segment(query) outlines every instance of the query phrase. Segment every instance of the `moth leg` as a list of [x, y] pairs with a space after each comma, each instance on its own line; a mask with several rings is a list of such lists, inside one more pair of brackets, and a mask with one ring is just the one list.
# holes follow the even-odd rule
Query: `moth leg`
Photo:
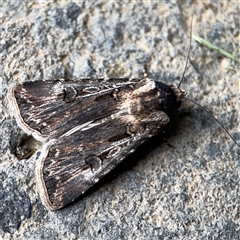
[[164, 144], [168, 147], [174, 149], [176, 149], [176, 147], [169, 143], [166, 138], [162, 139], [164, 140]]

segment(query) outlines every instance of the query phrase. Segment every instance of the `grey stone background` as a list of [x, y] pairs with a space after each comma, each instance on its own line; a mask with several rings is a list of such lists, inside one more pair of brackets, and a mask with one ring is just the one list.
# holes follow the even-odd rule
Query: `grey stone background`
[[[142, 77], [143, 63], [148, 63], [148, 75], [155, 80], [170, 84], [177, 84], [183, 72], [189, 40], [190, 24], [193, 15], [193, 33], [230, 52], [235, 52], [239, 56], [240, 31], [239, 24], [239, 1], [185, 1], [181, 2], [141, 1], [124, 2], [106, 1], [2, 1], [0, 7], [0, 55], [1, 105], [0, 122], [1, 126], [0, 141], [0, 235], [2, 239], [240, 239], [240, 149], [227, 135], [225, 131], [207, 114], [191, 102], [185, 101], [177, 113], [169, 130], [168, 141], [174, 148], [168, 147], [156, 138], [150, 141], [125, 161], [90, 191], [71, 205], [59, 211], [48, 211], [42, 204], [38, 195], [34, 173], [37, 153], [28, 159], [17, 160], [13, 152], [24, 134], [18, 127], [10, 112], [6, 96], [8, 89], [16, 83], [41, 79], [93, 77]], [[219, 53], [197, 43], [193, 39], [189, 65], [182, 88], [188, 91], [188, 97], [210, 110], [229, 130], [236, 140], [240, 141], [240, 125], [239, 64], [224, 57]]]

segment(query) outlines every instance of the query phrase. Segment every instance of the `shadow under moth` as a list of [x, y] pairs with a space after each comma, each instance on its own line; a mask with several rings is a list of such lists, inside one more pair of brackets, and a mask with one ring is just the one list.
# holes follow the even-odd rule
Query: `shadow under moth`
[[17, 85], [10, 90], [8, 95], [10, 107], [16, 118], [18, 125], [27, 133], [43, 144], [39, 158], [36, 164], [36, 177], [40, 195], [43, 203], [50, 210], [60, 209], [73, 201], [102, 178], [141, 144], [151, 137], [161, 132], [169, 121], [174, 110], [180, 107], [181, 101], [185, 96], [186, 92], [177, 87], [169, 86], [146, 77], [142, 79], [106, 79], [54, 80], [27, 82]]

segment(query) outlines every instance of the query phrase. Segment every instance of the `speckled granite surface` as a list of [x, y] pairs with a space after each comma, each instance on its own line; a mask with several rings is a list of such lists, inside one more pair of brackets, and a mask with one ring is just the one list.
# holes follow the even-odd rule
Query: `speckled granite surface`
[[[19, 82], [41, 79], [93, 77], [141, 77], [144, 62], [149, 62], [148, 74], [151, 78], [169, 84], [177, 84], [183, 71], [189, 44], [190, 21], [193, 15], [193, 32], [229, 52], [236, 50], [239, 57], [240, 28], [239, 23], [239, 2], [210, 3], [200, 1], [190, 5], [177, 3], [159, 3], [147, 1], [135, 1], [131, 3], [118, 3], [111, 1], [68, 2], [68, 1], [29, 2], [7, 1], [0, 6], [0, 69], [1, 93], [0, 176], [0, 235], [2, 239], [236, 239], [240, 239], [240, 150], [212, 118], [192, 103], [185, 101], [177, 113], [169, 131], [168, 141], [174, 148], [168, 147], [157, 139], [151, 140], [81, 198], [62, 210], [51, 212], [42, 205], [37, 192], [34, 171], [38, 153], [34, 154], [30, 159], [18, 161], [12, 153], [23, 135], [10, 113], [6, 95], [8, 88]], [[239, 65], [217, 53], [192, 41], [190, 62], [182, 88], [188, 90], [188, 97], [194, 100], [210, 110], [230, 131], [236, 139], [240, 141], [240, 132]]]

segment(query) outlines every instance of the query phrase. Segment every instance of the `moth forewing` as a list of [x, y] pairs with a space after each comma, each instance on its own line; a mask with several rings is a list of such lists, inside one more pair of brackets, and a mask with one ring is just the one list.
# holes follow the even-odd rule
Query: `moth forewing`
[[44, 205], [53, 210], [61, 208], [71, 202], [93, 185], [140, 145], [150, 137], [159, 133], [169, 121], [172, 113], [180, 104], [186, 93], [177, 88], [168, 86], [162, 83], [147, 78], [142, 80], [134, 79], [110, 79], [103, 81], [86, 81], [82, 80], [76, 81], [40, 81], [24, 83], [12, 90], [12, 105], [18, 109], [19, 117], [23, 123], [21, 126], [25, 131], [25, 124], [34, 137], [38, 131], [40, 136], [45, 136], [41, 153], [36, 165], [36, 177], [41, 198]]
[[[102, 177], [110, 171], [121, 161], [127, 156], [127, 153], [134, 149], [136, 142], [132, 145], [131, 138], [115, 141], [114, 143], [94, 146], [91, 147], [91, 152], [81, 150], [82, 146], [72, 146], [72, 151], [64, 153], [61, 151], [64, 139], [60, 139], [59, 145], [55, 144], [48, 144], [45, 148], [46, 152], [41, 154], [36, 169], [36, 176], [40, 192], [40, 196], [44, 205], [48, 208], [52, 210], [58, 209], [68, 204], [82, 194], [89, 188], [95, 184]], [[82, 134], [76, 131], [72, 137], [75, 137], [75, 134]], [[58, 156], [61, 154], [62, 158]]]
[[[123, 80], [121, 81], [121, 85], [117, 84], [113, 79], [113, 84], [98, 82], [97, 80], [81, 79], [78, 81], [74, 81], [68, 80], [64, 81], [60, 80], [52, 80], [29, 82], [25, 82], [14, 87], [9, 91], [8, 97], [10, 104], [10, 108], [15, 116], [20, 127], [27, 133], [32, 135], [38, 140], [42, 142], [50, 138], [59, 137], [74, 127], [85, 123], [85, 118], [93, 118], [91, 115], [93, 111], [88, 111], [90, 104], [93, 109], [94, 102], [96, 106], [95, 98], [110, 94], [118, 88], [130, 83]], [[101, 106], [104, 107], [112, 107], [110, 106]], [[102, 105], [106, 102], [102, 101]], [[78, 112], [80, 108], [82, 112]], [[113, 110], [115, 110], [113, 105]]]

